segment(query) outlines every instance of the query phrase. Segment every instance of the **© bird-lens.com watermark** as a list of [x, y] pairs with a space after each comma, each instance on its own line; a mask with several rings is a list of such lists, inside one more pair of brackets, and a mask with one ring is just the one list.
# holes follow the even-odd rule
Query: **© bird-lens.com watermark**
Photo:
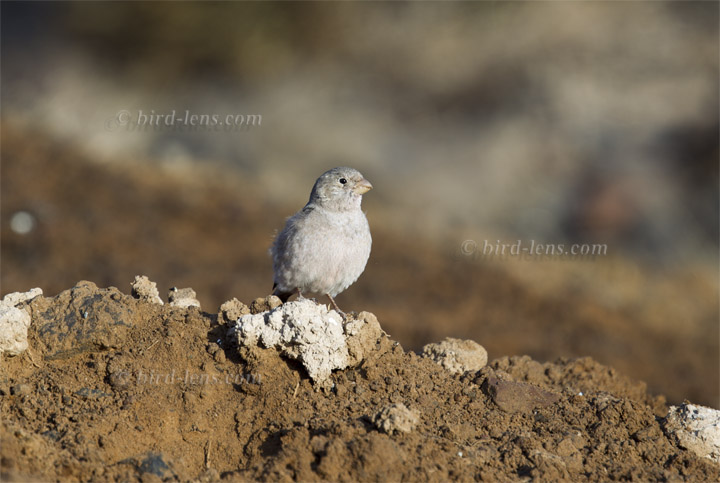
[[607, 244], [590, 244], [541, 243], [534, 240], [527, 241], [519, 240], [512, 242], [503, 242], [499, 240], [483, 240], [479, 242], [475, 240], [469, 239], [462, 242], [460, 248], [460, 253], [467, 257], [483, 260], [498, 260], [515, 259], [536, 261], [541, 260], [593, 260], [598, 257], [607, 256]]
[[111, 132], [115, 131], [144, 132], [168, 130], [182, 132], [239, 132], [261, 127], [262, 123], [262, 114], [220, 114], [194, 113], [189, 110], [172, 110], [168, 112], [158, 113], [154, 110], [133, 112], [123, 109], [105, 121], [105, 129]]
[[251, 384], [261, 384], [261, 375], [250, 373], [238, 373], [234, 374], [228, 373], [213, 374], [205, 373], [195, 373], [188, 370], [180, 371], [174, 369], [170, 372], [157, 372], [153, 370], [146, 371], [140, 370], [134, 374], [128, 371], [121, 371], [113, 374], [113, 379], [121, 385], [133, 384], [142, 385], [170, 385], [174, 384], [197, 385], [209, 385], [232, 384], [236, 385]]

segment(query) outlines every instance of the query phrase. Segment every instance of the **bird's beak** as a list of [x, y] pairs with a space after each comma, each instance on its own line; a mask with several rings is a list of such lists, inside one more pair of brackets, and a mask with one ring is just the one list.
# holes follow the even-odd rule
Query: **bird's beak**
[[369, 191], [373, 188], [372, 184], [368, 181], [364, 179], [358, 183], [355, 187], [353, 191], [358, 194], [362, 195]]

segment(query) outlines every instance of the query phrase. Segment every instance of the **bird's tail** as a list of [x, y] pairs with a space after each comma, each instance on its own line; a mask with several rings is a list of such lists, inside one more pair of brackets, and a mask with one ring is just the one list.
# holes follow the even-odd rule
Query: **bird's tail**
[[279, 289], [276, 282], [273, 286], [273, 291], [272, 295], [274, 295], [278, 297], [283, 303], [287, 302], [287, 301], [292, 294], [294, 292], [285, 292]]

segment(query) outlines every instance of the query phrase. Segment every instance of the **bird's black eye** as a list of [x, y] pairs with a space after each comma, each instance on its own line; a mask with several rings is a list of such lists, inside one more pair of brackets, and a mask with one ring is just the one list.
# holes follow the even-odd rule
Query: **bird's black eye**
[[340, 177], [339, 182], [344, 185], [345, 183], [346, 185], [347, 181], [345, 178], [341, 178]]

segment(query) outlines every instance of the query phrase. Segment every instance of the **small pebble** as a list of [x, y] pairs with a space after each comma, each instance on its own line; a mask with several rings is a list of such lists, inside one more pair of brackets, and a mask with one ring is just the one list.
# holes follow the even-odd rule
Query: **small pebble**
[[32, 387], [28, 384], [21, 383], [13, 386], [10, 389], [12, 395], [14, 395], [18, 396], [30, 394], [32, 390]]

